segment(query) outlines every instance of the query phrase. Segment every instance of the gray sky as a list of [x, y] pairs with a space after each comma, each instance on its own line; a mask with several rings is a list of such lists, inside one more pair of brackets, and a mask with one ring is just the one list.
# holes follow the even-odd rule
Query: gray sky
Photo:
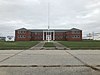
[[83, 30], [83, 34], [85, 34], [91, 32], [100, 32], [100, 0], [0, 0], [0, 35], [6, 36], [9, 35], [14, 35], [14, 30], [19, 28], [24, 27], [29, 29], [42, 28], [47, 28], [48, 20], [48, 1], [50, 4], [50, 22], [50, 28], [62, 28], [67, 29], [74, 28], [78, 28]]

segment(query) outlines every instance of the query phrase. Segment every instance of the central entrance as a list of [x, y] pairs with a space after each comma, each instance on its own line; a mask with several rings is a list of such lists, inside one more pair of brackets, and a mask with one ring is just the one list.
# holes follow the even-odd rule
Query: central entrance
[[50, 40], [52, 40], [52, 36], [50, 32], [47, 32], [46, 36], [46, 40], [52, 41]]
[[48, 41], [49, 40], [50, 41], [55, 40], [55, 33], [56, 32], [52, 31], [47, 32], [49, 31], [43, 31], [43, 39], [44, 41]]

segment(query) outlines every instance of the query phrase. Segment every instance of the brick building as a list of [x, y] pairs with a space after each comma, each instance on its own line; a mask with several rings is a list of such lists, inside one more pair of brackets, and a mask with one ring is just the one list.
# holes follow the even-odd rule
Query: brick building
[[15, 41], [36, 41], [49, 40], [47, 39], [51, 40], [66, 41], [81, 41], [82, 39], [82, 30], [74, 28], [68, 30], [66, 29], [48, 29], [50, 30], [46, 29], [30, 29], [23, 28], [15, 30]]

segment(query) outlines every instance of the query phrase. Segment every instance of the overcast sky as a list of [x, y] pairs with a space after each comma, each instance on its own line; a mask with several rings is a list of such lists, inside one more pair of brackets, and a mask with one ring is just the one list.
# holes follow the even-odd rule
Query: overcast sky
[[48, 26], [48, 1], [49, 3], [49, 14], [50, 28], [62, 28], [66, 29], [75, 28], [81, 29], [83, 30], [83, 34], [86, 34], [90, 32], [100, 32], [100, 0], [0, 0], [0, 36], [3, 35], [3, 36], [14, 35], [14, 33], [15, 29], [22, 28], [22, 27], [30, 29], [41, 28], [47, 28]]

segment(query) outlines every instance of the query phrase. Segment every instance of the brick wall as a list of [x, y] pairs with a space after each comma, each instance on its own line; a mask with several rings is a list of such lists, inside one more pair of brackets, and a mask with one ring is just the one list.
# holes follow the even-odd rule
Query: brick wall
[[15, 32], [15, 41], [30, 41], [31, 39], [31, 32], [29, 31], [25, 31], [25, 33], [19, 33], [19, 31], [17, 29]]
[[82, 31], [79, 31], [79, 33], [73, 33], [70, 31], [68, 32], [66, 32], [66, 40], [69, 41], [81, 41], [82, 39]]
[[[20, 30], [15, 30], [15, 41], [42, 41], [43, 39], [43, 32], [32, 32], [29, 30], [22, 29]], [[69, 41], [81, 41], [82, 39], [82, 31], [80, 30], [81, 31], [75, 30], [77, 31], [73, 30], [75, 31], [71, 30], [73, 31], [70, 30], [69, 31], [63, 32], [55, 32], [55, 40], [62, 41], [66, 41], [64, 40]], [[46, 40], [46, 33], [44, 33], [44, 40]], [[53, 39], [53, 32], [51, 35], [52, 41]]]

